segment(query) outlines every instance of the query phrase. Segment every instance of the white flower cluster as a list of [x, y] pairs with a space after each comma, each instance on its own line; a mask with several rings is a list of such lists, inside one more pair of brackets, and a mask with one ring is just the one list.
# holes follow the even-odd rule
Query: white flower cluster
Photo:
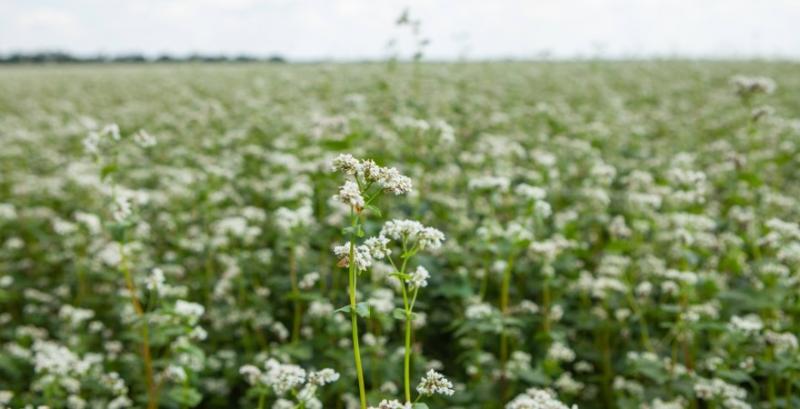
[[734, 86], [738, 95], [746, 97], [756, 94], [771, 94], [775, 91], [776, 87], [774, 80], [766, 77], [756, 77], [737, 75], [732, 77], [730, 81]]
[[430, 369], [422, 378], [416, 389], [421, 395], [427, 396], [431, 396], [435, 394], [440, 394], [450, 396], [454, 394], [453, 384], [441, 374], [432, 369]]
[[156, 138], [143, 129], [141, 129], [133, 135], [133, 139], [136, 144], [143, 148], [147, 148], [155, 146], [157, 142]]
[[763, 329], [763, 322], [756, 314], [749, 314], [742, 317], [738, 316], [732, 316], [728, 325], [731, 330], [735, 332], [741, 332], [745, 334], [750, 335], [757, 333]]
[[418, 266], [415, 271], [410, 274], [410, 278], [406, 280], [406, 281], [412, 289], [417, 288], [426, 287], [428, 283], [428, 279], [430, 276], [430, 274], [426, 268], [422, 266]]
[[748, 393], [744, 389], [734, 385], [729, 384], [719, 378], [715, 378], [711, 380], [701, 378], [694, 384], [694, 391], [698, 398], [708, 401], [718, 399], [722, 401], [724, 407], [728, 409], [749, 409], [751, 406], [744, 401]]
[[162, 269], [158, 268], [153, 268], [150, 275], [146, 278], [146, 288], [151, 291], [154, 291], [158, 293], [161, 293], [165, 287], [165, 277]]
[[535, 388], [530, 388], [523, 394], [517, 396], [504, 407], [507, 409], [577, 409], [576, 405], [570, 407], [558, 400], [554, 393], [552, 391]]
[[[317, 388], [339, 380], [340, 374], [334, 370], [328, 368], [317, 371], [308, 372], [299, 366], [292, 364], [285, 364], [271, 358], [265, 362], [264, 371], [253, 365], [246, 365], [241, 367], [239, 373], [243, 375], [247, 383], [251, 385], [263, 385], [271, 388], [277, 396], [283, 396], [293, 390], [297, 399], [305, 404], [304, 407], [311, 408], [322, 408], [321, 404], [315, 396]], [[273, 407], [278, 406], [282, 403], [292, 403], [285, 400], [278, 400]], [[286, 407], [294, 408], [298, 406], [291, 404]]]
[[187, 318], [191, 323], [195, 323], [205, 312], [205, 307], [202, 305], [197, 303], [181, 300], [177, 300], [174, 307], [174, 312], [178, 315], [182, 317]]
[[774, 346], [777, 353], [791, 352], [798, 350], [798, 340], [796, 335], [789, 332], [781, 333], [769, 330], [764, 332], [764, 340], [770, 345]]
[[[354, 247], [354, 256], [356, 269], [361, 272], [367, 270], [373, 263], [373, 256], [368, 245], [358, 245]], [[347, 242], [342, 245], [334, 246], [333, 251], [336, 256], [339, 260], [339, 267], [349, 267], [350, 263], [350, 242]]]
[[411, 179], [405, 176], [400, 174], [398, 170], [394, 168], [378, 166], [373, 160], [365, 160], [361, 161], [348, 154], [341, 154], [333, 160], [333, 171], [339, 171], [347, 175], [360, 178], [368, 184], [376, 184], [384, 190], [398, 195], [410, 192], [412, 188]]
[[376, 406], [371, 406], [367, 409], [412, 409], [412, 403], [406, 403], [404, 404], [396, 400], [383, 400]]
[[472, 304], [466, 307], [465, 314], [466, 319], [475, 320], [485, 319], [493, 316], [496, 311], [494, 307], [487, 303], [475, 303], [477, 304]]
[[440, 247], [445, 238], [444, 234], [440, 231], [431, 227], [427, 227], [416, 221], [410, 220], [392, 220], [385, 223], [380, 232], [380, 236], [389, 238], [400, 241], [405, 240], [416, 243], [420, 250], [434, 250]]
[[670, 401], [664, 401], [660, 399], [656, 398], [649, 404], [644, 404], [641, 409], [684, 409], [686, 406], [686, 401], [682, 398], [678, 398], [674, 400]]
[[370, 237], [364, 241], [364, 245], [368, 248], [371, 255], [374, 259], [379, 260], [383, 259], [391, 254], [391, 249], [389, 249], [390, 240], [383, 236], [378, 236], [374, 237]]
[[285, 207], [281, 207], [276, 210], [273, 215], [274, 222], [280, 231], [287, 233], [291, 232], [294, 230], [306, 227], [313, 223], [313, 211], [310, 205], [304, 205], [293, 210]]
[[338, 194], [334, 196], [335, 199], [359, 211], [365, 207], [365, 201], [361, 193], [360, 188], [356, 182], [348, 180], [340, 188]]
[[564, 344], [562, 342], [556, 341], [550, 347], [547, 352], [547, 358], [557, 361], [567, 362], [571, 362], [575, 359], [576, 355], [574, 351]]
[[[378, 236], [366, 239], [362, 245], [355, 246], [354, 253], [356, 268], [360, 271], [364, 271], [371, 267], [374, 261], [383, 259], [391, 254], [390, 243], [392, 239], [414, 245], [420, 250], [434, 250], [440, 247], [445, 238], [443, 232], [431, 227], [425, 227], [421, 223], [410, 220], [392, 220], [385, 223]], [[350, 266], [350, 241], [342, 245], [334, 246], [333, 251], [339, 261], [339, 267], [346, 267]], [[414, 273], [414, 286], [423, 286], [427, 285], [428, 272], [423, 267], [419, 267]]]
[[282, 396], [287, 392], [301, 385], [305, 382], [306, 375], [306, 371], [302, 368], [296, 365], [290, 364], [283, 364], [273, 359], [269, 359], [265, 364], [266, 371], [264, 378], [269, 386], [271, 386], [277, 395]]
[[82, 359], [67, 348], [54, 342], [38, 340], [32, 345], [34, 369], [36, 373], [45, 373], [59, 376], [74, 375], [81, 375], [87, 372], [93, 364], [98, 362], [96, 356], [89, 355]]
[[313, 371], [308, 374], [308, 382], [314, 385], [319, 386], [323, 386], [334, 382], [338, 380], [340, 376], [339, 373], [334, 370], [329, 368], [326, 368], [319, 371]]

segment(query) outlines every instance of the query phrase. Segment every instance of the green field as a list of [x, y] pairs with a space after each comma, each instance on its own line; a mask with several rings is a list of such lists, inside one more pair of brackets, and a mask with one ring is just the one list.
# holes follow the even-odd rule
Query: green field
[[[530, 63], [101, 65], [0, 67], [0, 408], [342, 408], [382, 408], [456, 408], [560, 409], [567, 408], [672, 409], [800, 408], [800, 133], [800, 64], [784, 62], [587, 61]], [[450, 381], [426, 374], [432, 368]]]

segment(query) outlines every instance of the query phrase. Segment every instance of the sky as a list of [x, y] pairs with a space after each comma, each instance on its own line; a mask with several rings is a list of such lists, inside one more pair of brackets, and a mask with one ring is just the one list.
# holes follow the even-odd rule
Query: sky
[[386, 45], [394, 38], [400, 57], [410, 56], [414, 45], [410, 30], [399, 28], [393, 23], [406, 7], [421, 24], [421, 34], [431, 42], [424, 52], [427, 59], [458, 59], [537, 58], [545, 55], [556, 58], [597, 57], [609, 58], [654, 57], [727, 58], [800, 58], [800, 0], [358, 0], [0, 0], [0, 54], [21, 51], [61, 50], [81, 54], [106, 54], [141, 53], [151, 56], [167, 53], [182, 55], [193, 53], [226, 54], [281, 55], [291, 60], [331, 59], [336, 60], [380, 59], [391, 54]]

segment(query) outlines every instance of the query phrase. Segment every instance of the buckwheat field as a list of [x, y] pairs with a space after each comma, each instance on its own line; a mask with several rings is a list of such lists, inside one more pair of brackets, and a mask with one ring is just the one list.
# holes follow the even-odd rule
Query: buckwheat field
[[0, 70], [0, 408], [127, 408], [422, 409], [451, 408], [563, 409], [800, 408], [800, 97], [800, 68], [789, 62], [589, 62], [546, 63], [269, 64], [23, 67]]

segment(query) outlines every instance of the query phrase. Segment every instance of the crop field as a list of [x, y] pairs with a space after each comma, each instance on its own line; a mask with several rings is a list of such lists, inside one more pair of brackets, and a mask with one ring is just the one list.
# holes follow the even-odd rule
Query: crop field
[[686, 409], [800, 408], [800, 64], [780, 62], [589, 62], [290, 64], [79, 65], [0, 68], [0, 408], [61, 409], [184, 408], [333, 409], [572, 409]]

